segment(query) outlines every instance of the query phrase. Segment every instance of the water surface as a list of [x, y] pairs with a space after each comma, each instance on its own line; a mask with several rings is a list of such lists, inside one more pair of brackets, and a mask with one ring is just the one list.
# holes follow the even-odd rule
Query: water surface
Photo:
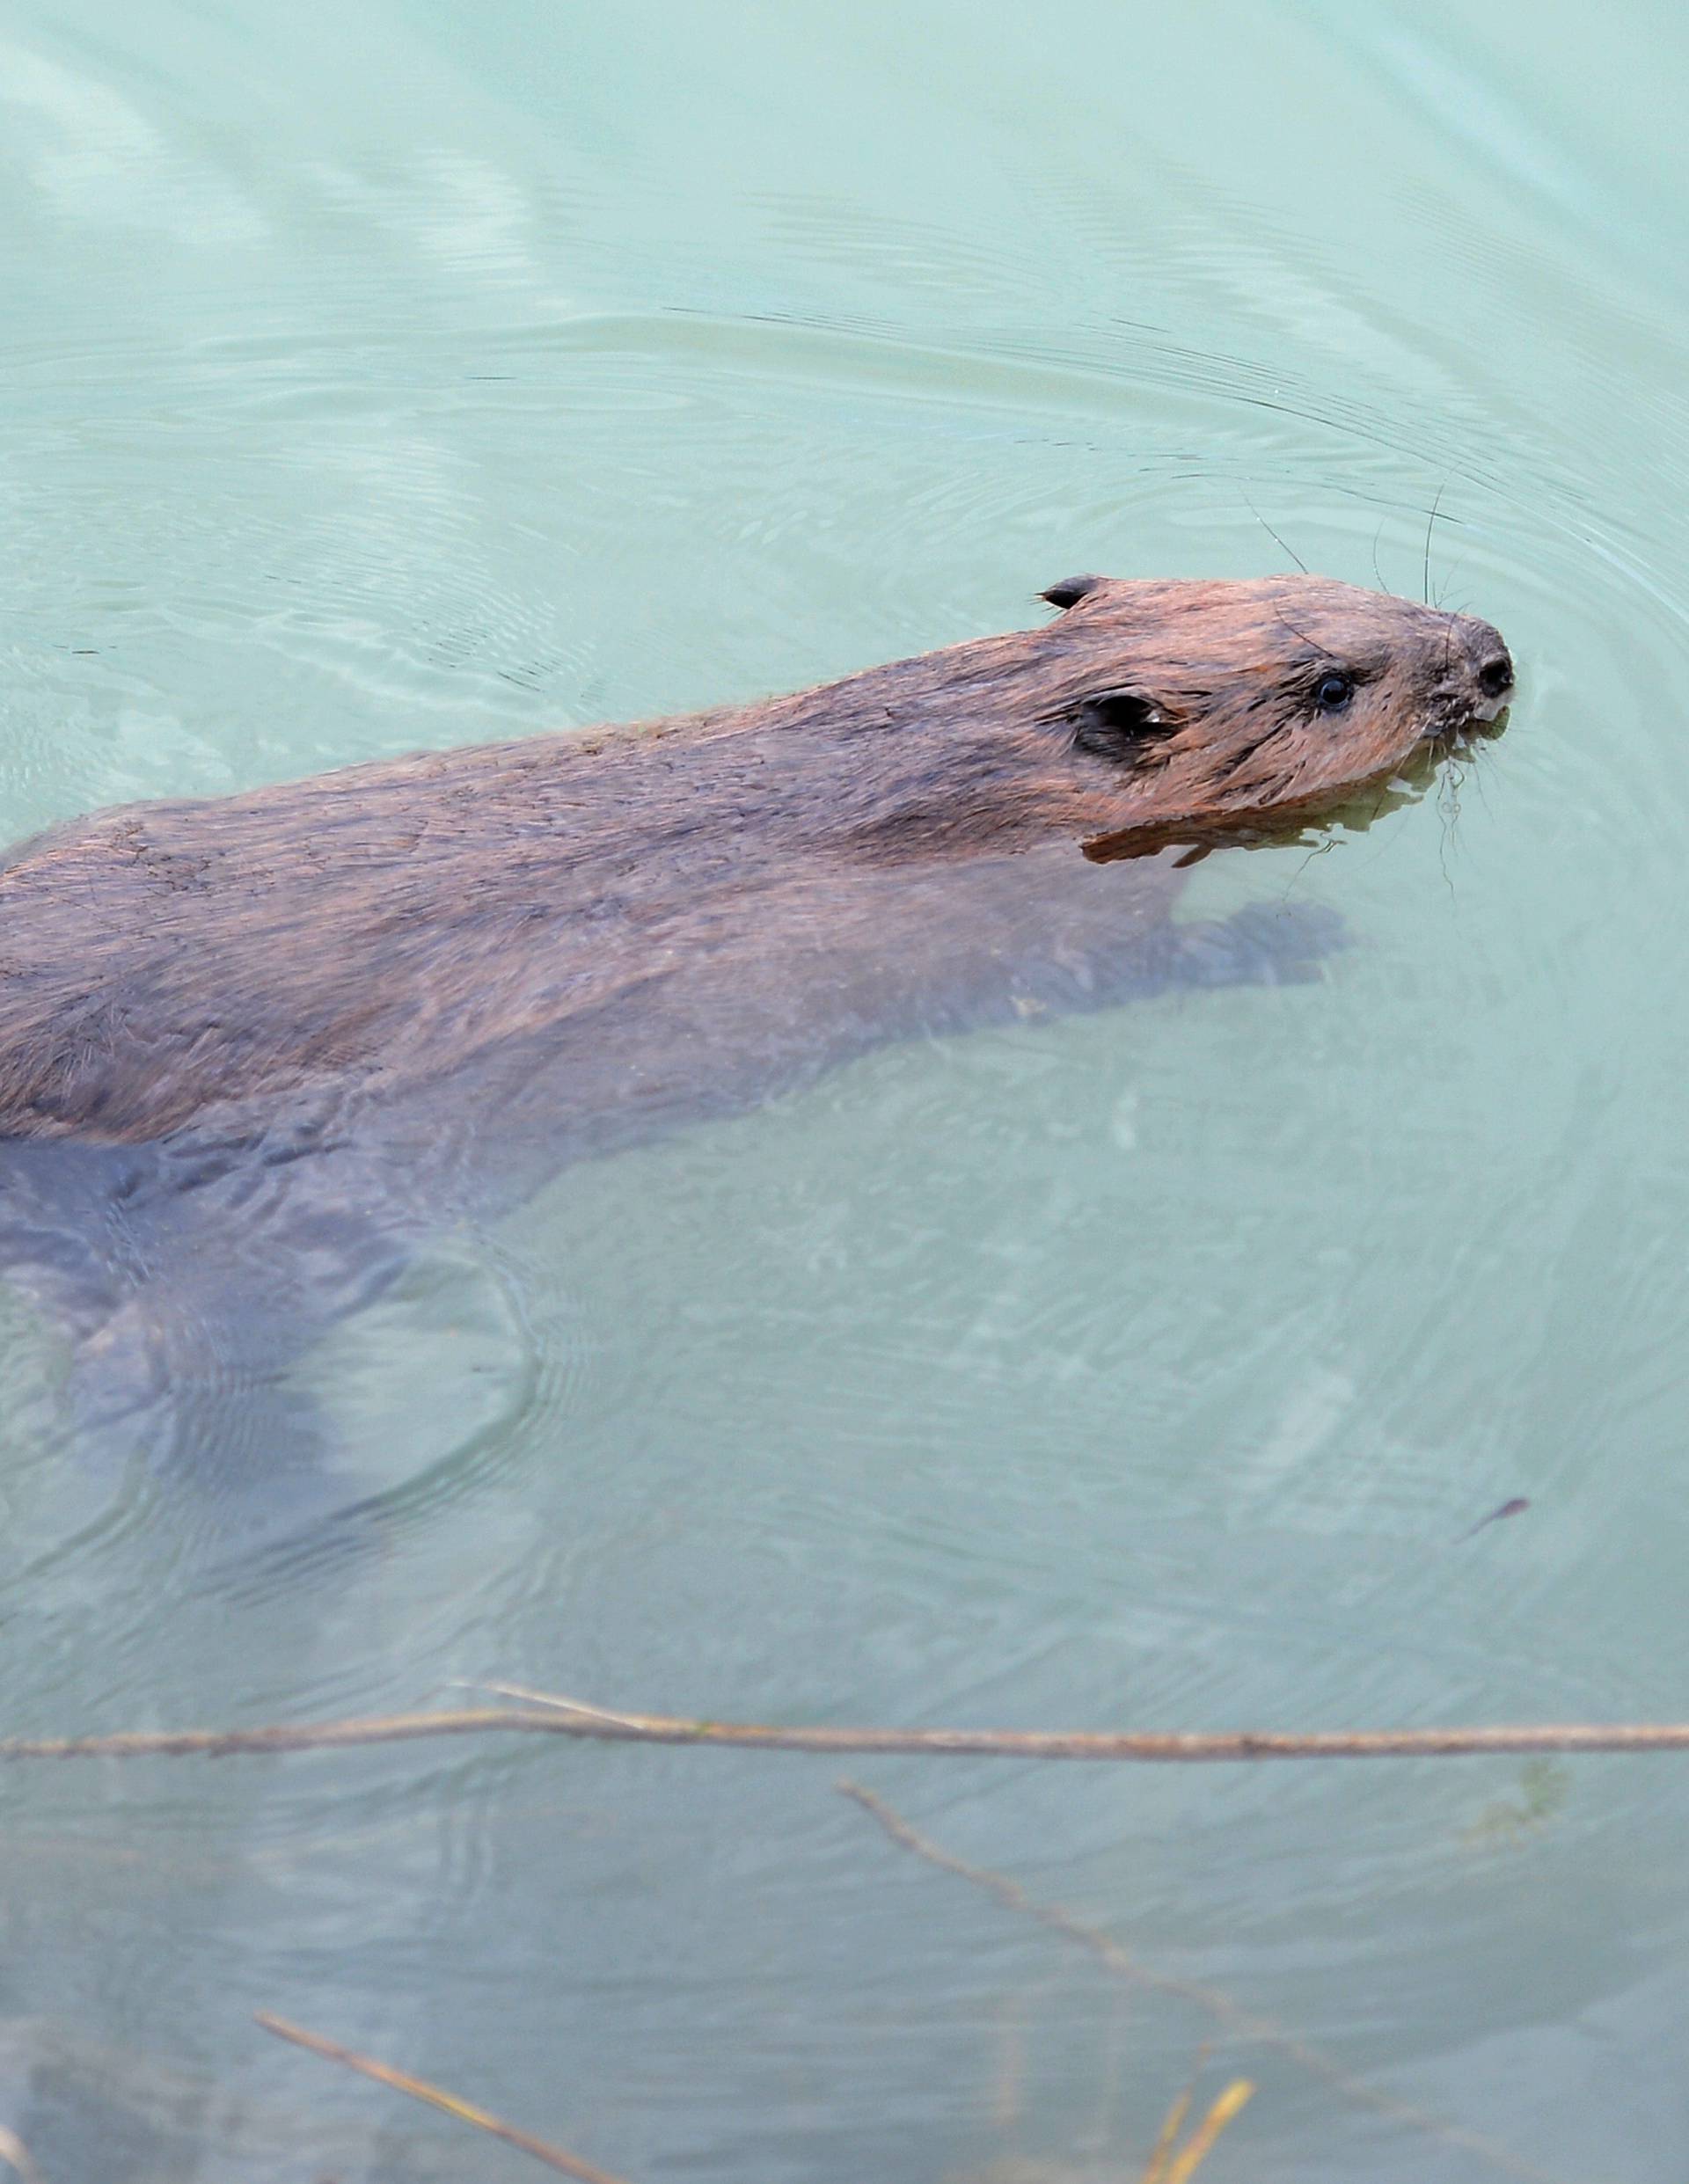
[[[43, 1733], [396, 1711], [504, 1678], [620, 1706], [771, 1720], [1277, 1727], [1681, 1715], [1689, 1683], [1682, 1603], [1689, 1041], [1681, 995], [1689, 436], [1680, 11], [1325, 4], [1050, 15], [999, 5], [685, 8], [111, 6], [13, 9], [0, 33], [0, 635], [4, 836], [122, 799], [220, 792], [385, 754], [753, 695], [1035, 617], [1031, 595], [1069, 572], [1244, 575], [1310, 566], [1473, 608], [1504, 630], [1523, 675], [1510, 734], [1460, 784], [1331, 847], [1211, 858], [1194, 878], [1190, 915], [1286, 898], [1340, 909], [1356, 940], [1314, 986], [1213, 992], [882, 1052], [786, 1103], [567, 1174], [488, 1237], [451, 1232], [297, 1369], [366, 1511], [349, 1555], [315, 1542], [231, 1577], [208, 1515], [264, 1482], [99, 1464], [65, 1428], [55, 1331], [4, 1298], [4, 1727]], [[522, 2157], [263, 2038], [264, 2007], [426, 2075], [633, 2180], [1130, 2174], [1203, 2042], [1260, 2088], [1209, 2166], [1215, 2179], [1680, 2178], [1689, 2151], [1680, 1759], [1136, 1771], [864, 1760], [860, 1775], [946, 1848], [1066, 1904], [1167, 1977], [1220, 1990], [1375, 2091], [1468, 2136], [1424, 2128], [1165, 1988], [1130, 1983], [886, 1840], [822, 1762], [523, 1742], [259, 1761], [83, 1765], [5, 1775], [0, 2112], [51, 2180], [503, 2178]], [[1512, 1496], [1529, 1510], [1454, 1543]]]

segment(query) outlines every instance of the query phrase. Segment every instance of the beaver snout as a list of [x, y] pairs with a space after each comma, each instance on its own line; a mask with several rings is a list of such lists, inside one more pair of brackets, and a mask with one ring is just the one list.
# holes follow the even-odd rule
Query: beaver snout
[[1493, 625], [1473, 617], [1458, 616], [1454, 620], [1469, 679], [1468, 700], [1472, 718], [1486, 724], [1496, 719], [1513, 691], [1515, 681], [1513, 663], [1505, 643]]

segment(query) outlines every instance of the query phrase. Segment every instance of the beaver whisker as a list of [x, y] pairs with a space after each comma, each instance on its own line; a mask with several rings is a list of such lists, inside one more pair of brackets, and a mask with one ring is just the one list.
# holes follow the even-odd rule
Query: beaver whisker
[[1446, 478], [1437, 489], [1428, 521], [1424, 548], [1423, 568], [1423, 603], [1430, 605], [1429, 563], [1431, 537], [1443, 495], [1448, 482]]
[[1452, 894], [1452, 881], [1447, 866], [1447, 848], [1461, 814], [1461, 791], [1464, 785], [1464, 770], [1451, 763], [1443, 769], [1438, 781], [1437, 807], [1442, 824], [1439, 849], [1444, 877]]
[[1266, 519], [1261, 514], [1246, 489], [1239, 486], [1239, 490], [1247, 504], [1267, 533], [1296, 565], [1304, 576], [1309, 573], [1308, 566]]
[[1275, 617], [1285, 629], [1325, 658], [1341, 665], [1339, 655], [1330, 651], [1289, 621], [1276, 603], [1274, 609]]

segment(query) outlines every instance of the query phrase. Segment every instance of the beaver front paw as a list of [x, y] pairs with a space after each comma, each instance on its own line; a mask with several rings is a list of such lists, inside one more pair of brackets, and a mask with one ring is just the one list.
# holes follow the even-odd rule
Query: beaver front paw
[[1349, 928], [1339, 912], [1316, 902], [1300, 901], [1276, 903], [1253, 902], [1219, 921], [1174, 927], [1177, 943], [1169, 968], [1169, 985], [1214, 987], [1239, 983], [1292, 984], [1313, 982], [1321, 977], [1324, 959], [1349, 945]]

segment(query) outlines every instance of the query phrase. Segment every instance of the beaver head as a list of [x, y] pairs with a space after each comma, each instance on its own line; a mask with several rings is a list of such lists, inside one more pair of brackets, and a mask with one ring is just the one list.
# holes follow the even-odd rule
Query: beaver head
[[1514, 689], [1513, 662], [1499, 633], [1483, 620], [1305, 574], [1244, 581], [1134, 581], [1084, 575], [1052, 586], [1041, 595], [1064, 611], [1042, 634], [1057, 689], [1042, 718], [1066, 739], [1099, 834], [1093, 854], [1129, 854], [1141, 829], [1145, 847], [1169, 835], [1224, 833], [1260, 821], [1339, 806], [1354, 789], [1444, 754], [1466, 728], [1495, 724]]

